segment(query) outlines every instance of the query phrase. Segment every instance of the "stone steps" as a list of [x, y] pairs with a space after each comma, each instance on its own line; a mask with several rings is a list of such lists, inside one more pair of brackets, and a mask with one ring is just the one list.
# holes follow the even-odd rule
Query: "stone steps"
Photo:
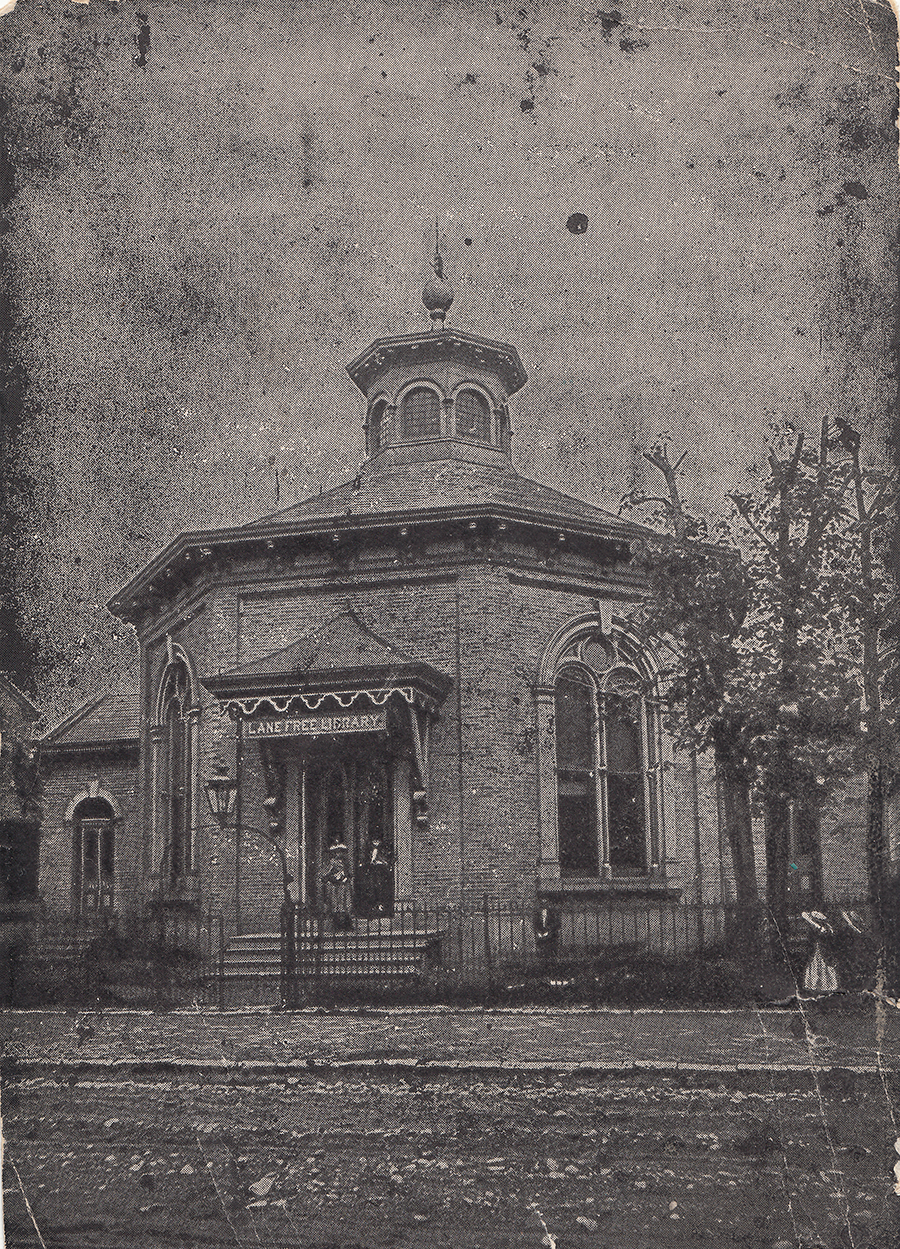
[[[365, 978], [406, 977], [420, 974], [428, 961], [437, 958], [442, 932], [435, 928], [400, 928], [382, 920], [366, 924], [364, 920], [358, 928], [345, 934], [326, 931], [320, 937], [309, 928], [299, 935], [296, 954], [298, 973], [302, 976], [312, 976]], [[238, 935], [230, 940], [224, 953], [223, 974], [228, 979], [250, 976], [276, 976], [280, 974], [281, 942], [278, 932]]]

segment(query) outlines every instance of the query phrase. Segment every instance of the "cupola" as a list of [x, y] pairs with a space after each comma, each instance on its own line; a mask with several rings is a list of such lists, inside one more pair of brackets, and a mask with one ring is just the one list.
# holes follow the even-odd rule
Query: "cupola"
[[509, 398], [525, 384], [527, 376], [516, 349], [510, 345], [445, 326], [445, 318], [455, 295], [444, 275], [442, 258], [438, 252], [433, 263], [434, 276], [426, 283], [422, 299], [434, 323], [431, 330], [376, 340], [346, 366], [350, 377], [366, 398], [367, 470], [384, 470], [396, 464], [447, 459], [508, 466], [510, 458]]

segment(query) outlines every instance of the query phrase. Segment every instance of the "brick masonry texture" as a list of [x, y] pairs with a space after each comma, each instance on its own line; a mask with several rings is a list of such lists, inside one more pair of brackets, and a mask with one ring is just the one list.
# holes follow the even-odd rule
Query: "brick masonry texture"
[[[289, 574], [262, 555], [230, 569], [228, 578], [184, 600], [181, 615], [145, 632], [140, 761], [123, 754], [57, 756], [48, 768], [41, 874], [41, 894], [54, 910], [66, 911], [70, 904], [71, 827], [63, 818], [72, 796], [96, 778], [123, 811], [116, 834], [117, 898], [124, 906], [142, 904], [145, 877], [151, 870], [148, 792], [151, 711], [167, 656], [166, 635], [190, 654], [202, 678], [273, 652], [349, 610], [408, 657], [427, 661], [454, 681], [433, 729], [430, 754], [429, 823], [412, 828], [413, 897], [422, 902], [477, 902], [484, 893], [503, 900], [532, 897], [540, 860], [534, 691], [544, 648], [556, 630], [589, 610], [604, 591], [616, 611], [626, 608], [633, 586], [610, 583], [609, 570], [576, 556], [529, 580], [514, 575], [529, 552], [520, 540], [507, 567], [503, 550], [473, 556], [451, 532], [435, 542], [438, 568], [432, 566], [429, 547], [421, 550], [414, 566], [398, 566], [389, 547], [374, 542], [370, 557], [351, 570], [337, 569], [315, 554], [292, 561]], [[666, 774], [666, 873], [685, 901], [713, 902], [734, 895], [730, 856], [719, 831], [714, 770], [709, 757], [698, 759], [696, 795], [690, 758], [676, 753]], [[858, 856], [863, 790], [856, 785], [838, 802], [823, 832], [823, 881], [830, 896], [861, 896], [865, 889], [864, 865]], [[235, 838], [212, 824], [201, 794], [195, 844], [201, 904], [232, 916]], [[277, 924], [279, 896], [277, 857], [253, 835], [244, 835], [242, 848], [243, 910], [247, 929], [270, 929]], [[204, 780], [217, 757], [234, 760], [234, 725], [202, 688], [197, 777]], [[264, 785], [257, 743], [246, 742], [242, 819], [255, 827], [266, 819]]]

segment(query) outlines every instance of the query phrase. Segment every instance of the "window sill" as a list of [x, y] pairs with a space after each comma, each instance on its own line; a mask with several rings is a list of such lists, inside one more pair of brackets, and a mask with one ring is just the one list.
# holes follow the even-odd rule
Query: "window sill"
[[582, 896], [590, 894], [662, 897], [677, 900], [681, 897], [682, 889], [662, 875], [612, 877], [608, 879], [597, 877], [539, 877], [537, 883], [538, 892], [543, 895], [571, 895]]

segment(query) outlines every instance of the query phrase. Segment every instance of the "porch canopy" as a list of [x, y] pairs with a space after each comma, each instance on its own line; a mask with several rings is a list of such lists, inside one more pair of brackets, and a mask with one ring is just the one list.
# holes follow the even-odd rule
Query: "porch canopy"
[[203, 683], [233, 718], [247, 721], [251, 736], [312, 735], [366, 731], [384, 726], [383, 712], [392, 696], [406, 709], [421, 786], [426, 782], [428, 725], [453, 684], [451, 678], [424, 660], [410, 658], [374, 632], [351, 610], [339, 614], [287, 646], [229, 672], [203, 678]]

